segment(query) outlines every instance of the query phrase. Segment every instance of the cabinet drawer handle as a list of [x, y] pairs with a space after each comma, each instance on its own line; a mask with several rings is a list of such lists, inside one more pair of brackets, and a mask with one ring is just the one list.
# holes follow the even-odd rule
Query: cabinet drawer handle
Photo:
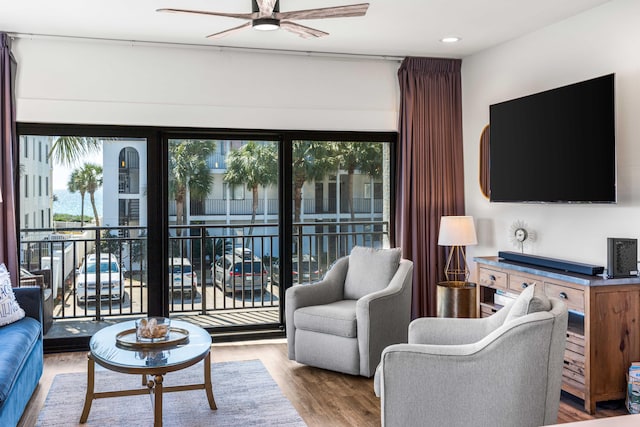
[[560, 292], [559, 297], [562, 299], [568, 299], [568, 295], [564, 292]]
[[495, 275], [490, 275], [489, 277], [491, 281], [496, 281], [497, 279]]
[[525, 289], [529, 286], [528, 283], [524, 282], [521, 284], [521, 288], [524, 289]]

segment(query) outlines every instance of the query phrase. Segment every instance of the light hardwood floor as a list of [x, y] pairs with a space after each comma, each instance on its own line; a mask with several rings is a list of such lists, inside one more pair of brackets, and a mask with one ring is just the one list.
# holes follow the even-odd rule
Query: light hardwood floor
[[[306, 423], [311, 427], [368, 426], [380, 425], [379, 399], [375, 397], [373, 390], [373, 379], [351, 376], [305, 366], [288, 360], [285, 339], [236, 343], [228, 343], [214, 344], [212, 350], [213, 362], [260, 359], [285, 395], [292, 403]], [[34, 426], [54, 377], [57, 373], [78, 372], [86, 372], [86, 352], [81, 352], [45, 355], [44, 373], [38, 387], [27, 408], [19, 426], [28, 427]], [[599, 407], [595, 417], [585, 413], [582, 408], [582, 401], [563, 395], [559, 412], [558, 423], [568, 422], [621, 415], [627, 413], [620, 401]]]

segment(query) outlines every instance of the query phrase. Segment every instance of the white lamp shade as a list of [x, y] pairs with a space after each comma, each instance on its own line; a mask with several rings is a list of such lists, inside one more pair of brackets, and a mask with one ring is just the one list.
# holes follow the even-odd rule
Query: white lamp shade
[[473, 221], [473, 217], [469, 216], [445, 216], [441, 218], [439, 233], [438, 245], [443, 246], [460, 246], [477, 245], [477, 238]]

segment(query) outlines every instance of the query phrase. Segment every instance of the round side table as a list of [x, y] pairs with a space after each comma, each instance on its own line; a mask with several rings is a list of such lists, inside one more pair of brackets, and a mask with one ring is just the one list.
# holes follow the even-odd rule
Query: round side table
[[476, 284], [471, 282], [457, 281], [444, 281], [437, 284], [437, 317], [477, 318], [476, 288]]

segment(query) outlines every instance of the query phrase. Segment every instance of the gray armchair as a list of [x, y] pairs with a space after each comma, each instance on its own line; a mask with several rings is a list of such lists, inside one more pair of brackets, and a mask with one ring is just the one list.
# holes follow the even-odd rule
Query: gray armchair
[[413, 263], [408, 260], [400, 259], [400, 250], [377, 250], [355, 247], [349, 256], [337, 260], [321, 281], [313, 284], [297, 285], [287, 289], [285, 300], [286, 326], [289, 359], [308, 365], [350, 374], [371, 377], [374, 373], [383, 349], [389, 345], [406, 341], [411, 312], [411, 290]]
[[548, 298], [550, 309], [514, 317], [510, 312], [515, 304], [504, 308], [488, 318], [471, 319], [422, 318], [412, 321], [409, 330], [409, 343], [390, 346], [384, 350], [374, 383], [376, 394], [381, 397], [382, 426], [494, 426], [523, 427], [555, 424], [559, 405], [568, 314], [566, 305], [558, 299]]

